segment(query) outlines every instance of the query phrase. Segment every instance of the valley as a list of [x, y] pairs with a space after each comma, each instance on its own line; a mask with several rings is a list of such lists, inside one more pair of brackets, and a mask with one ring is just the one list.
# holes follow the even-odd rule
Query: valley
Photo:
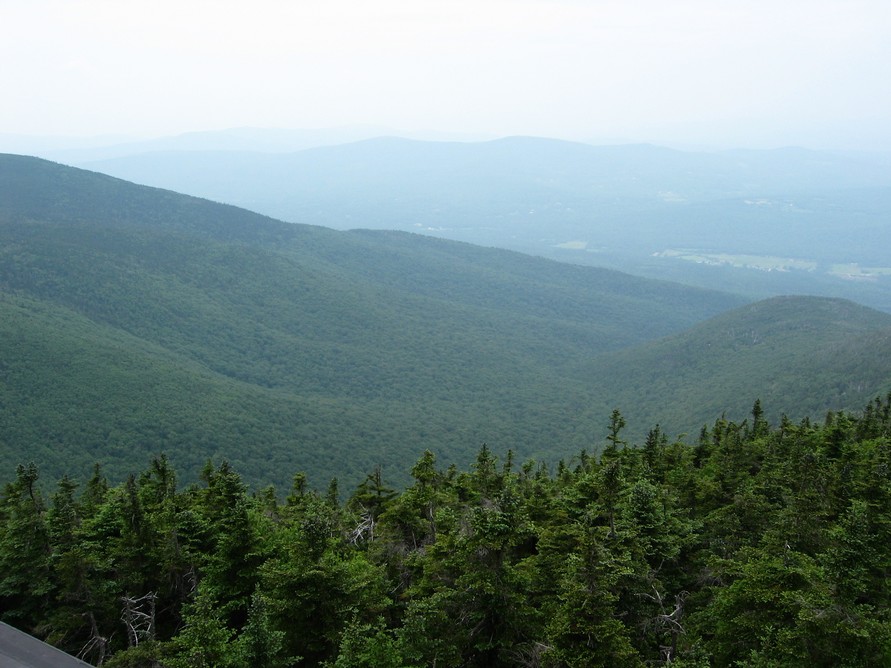
[[[869, 288], [851, 284], [850, 276], [830, 270], [834, 265], [888, 266], [884, 249], [891, 245], [886, 221], [891, 210], [891, 174], [885, 153], [846, 153], [798, 149], [698, 152], [643, 145], [600, 146], [531, 137], [511, 137], [485, 142], [434, 142], [379, 136], [361, 141], [271, 153], [260, 150], [201, 150], [190, 144], [167, 143], [166, 150], [142, 150], [100, 160], [82, 158], [75, 164], [133, 181], [234, 204], [288, 221], [344, 229], [356, 228], [397, 229], [595, 266], [605, 266], [638, 275], [742, 293], [753, 299], [786, 294], [812, 294], [851, 299], [891, 313], [891, 279], [884, 273], [872, 273]], [[765, 264], [729, 261], [733, 276], [658, 255], [674, 248], [693, 248], [708, 256], [793, 258], [820, 265], [814, 273], [758, 275]], [[225, 136], [216, 138], [219, 147], [227, 146]]]
[[890, 315], [832, 298], [790, 298], [746, 304], [752, 298], [399, 231], [334, 229], [283, 222], [239, 209], [32, 158], [5, 155], [0, 162], [0, 286], [4, 351], [0, 387], [4, 468], [32, 458], [50, 476], [83, 475], [98, 461], [115, 480], [162, 451], [192, 480], [207, 460], [234, 462], [252, 485], [286, 487], [296, 471], [305, 471], [317, 487], [337, 476], [349, 484], [378, 465], [398, 482], [404, 460], [427, 447], [446, 463], [465, 463], [482, 443], [500, 452], [554, 462], [584, 448], [598, 450], [604, 442], [609, 414], [617, 408], [630, 417], [629, 439], [637, 442], [657, 422], [671, 436], [695, 433], [724, 414], [744, 416], [759, 397], [770, 420], [857, 407], [891, 388]]
[[891, 665], [891, 67], [891, 2], [885, 1], [636, 3], [567, 0], [231, 2], [79, 2], [0, 3], [3, 103], [0, 107], [0, 668], [706, 668], [871, 668]]

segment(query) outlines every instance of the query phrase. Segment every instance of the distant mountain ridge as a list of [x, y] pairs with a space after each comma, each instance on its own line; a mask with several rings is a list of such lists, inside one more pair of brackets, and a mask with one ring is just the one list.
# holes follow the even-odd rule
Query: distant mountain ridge
[[[636, 274], [725, 289], [758, 297], [801, 292], [848, 298], [891, 312], [891, 269], [883, 249], [891, 246], [891, 229], [884, 223], [891, 212], [891, 162], [885, 154], [847, 154], [799, 149], [688, 152], [649, 145], [598, 146], [536, 137], [513, 137], [483, 142], [426, 142], [393, 137], [382, 137], [276, 155], [239, 151], [182, 151], [146, 153], [80, 164], [125, 179], [234, 204], [284, 220], [343, 229], [358, 227], [407, 230], [484, 245], [502, 247], [579, 263], [613, 267]], [[808, 270], [756, 271], [748, 256], [794, 258], [807, 262]], [[688, 258], [706, 255], [725, 258], [708, 266], [697, 265]], [[841, 271], [837, 265], [855, 265], [872, 271]], [[847, 277], [852, 273], [863, 278], [854, 283]]]
[[[199, 189], [195, 194], [222, 201], [221, 194], [230, 198], [288, 196], [279, 188], [286, 184], [308, 192], [322, 186], [339, 186], [345, 193], [370, 180], [373, 187], [387, 186], [387, 195], [424, 186], [423, 195], [435, 194], [435, 187], [454, 197], [457, 185], [496, 188], [536, 187], [539, 194], [561, 192], [568, 196], [623, 197], [661, 202], [668, 191], [689, 201], [737, 196], [771, 196], [818, 191], [831, 181], [835, 188], [891, 187], [891, 179], [881, 161], [802, 149], [694, 153], [645, 144], [594, 146], [570, 141], [530, 137], [510, 137], [482, 142], [430, 142], [397, 137], [374, 137], [358, 141], [311, 147], [293, 152], [268, 153], [228, 149], [202, 150], [159, 150], [84, 164], [88, 168], [150, 185]], [[289, 201], [299, 204], [299, 196], [292, 194]]]
[[[645, 389], [671, 386], [672, 376], [659, 372], [660, 360], [679, 356], [672, 346], [696, 347], [702, 330], [682, 331], [745, 302], [730, 295], [401, 232], [333, 230], [278, 221], [237, 208], [125, 182], [110, 177], [22, 156], [0, 156], [0, 437], [3, 468], [32, 457], [53, 476], [83, 473], [98, 459], [118, 478], [161, 450], [193, 477], [207, 458], [230, 458], [254, 484], [287, 485], [292, 473], [305, 469], [318, 486], [334, 475], [355, 481], [377, 463], [396, 471], [425, 447], [436, 450], [443, 461], [466, 461], [484, 440], [494, 449], [555, 459], [601, 443], [610, 411], [617, 406], [639, 420], [628, 432], [637, 436], [658, 421], [668, 430], [689, 430], [722, 409], [748, 405], [764, 391], [765, 375], [759, 371], [742, 384], [727, 380], [743, 373], [730, 362], [685, 378], [685, 384], [711, 386], [705, 403], [669, 402]], [[789, 322], [805, 326], [815, 303], [848, 314], [792, 341], [770, 330], [764, 341], [795, 348], [770, 356], [771, 372], [797, 378], [810, 396], [764, 408], [794, 414], [826, 407], [855, 408], [890, 385], [891, 373], [881, 358], [856, 388], [839, 395], [835, 380], [814, 372], [803, 350], [831, 339], [836, 347], [830, 373], [861, 364], [871, 345], [881, 345], [891, 317], [841, 302], [821, 300], [791, 311]], [[739, 329], [756, 316], [746, 310], [735, 312]], [[679, 337], [674, 343], [654, 343], [669, 334]], [[739, 388], [731, 398], [721, 386]]]
[[113, 137], [44, 137], [22, 136], [0, 133], [0, 152], [34, 155], [50, 160], [74, 164], [95, 160], [102, 160], [137, 154], [162, 151], [243, 151], [277, 153], [293, 152], [315, 147], [344, 144], [382, 136], [398, 136], [430, 141], [480, 141], [480, 136], [429, 131], [400, 133], [388, 127], [361, 124], [336, 127], [312, 129], [296, 129], [247, 127], [187, 132], [175, 135], [144, 139]]

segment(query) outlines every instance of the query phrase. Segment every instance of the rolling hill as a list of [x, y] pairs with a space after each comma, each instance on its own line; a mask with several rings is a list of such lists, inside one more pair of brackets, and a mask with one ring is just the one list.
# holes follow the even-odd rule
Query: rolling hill
[[[657, 360], [685, 359], [678, 350], [694, 355], [710, 322], [688, 329], [724, 312], [738, 331], [774, 320], [772, 305], [727, 313], [744, 300], [730, 295], [407, 233], [361, 230], [346, 232], [278, 221], [243, 210], [31, 158], [10, 155], [0, 157], [0, 461], [5, 470], [33, 458], [51, 477], [84, 474], [96, 460], [118, 479], [161, 450], [192, 479], [207, 458], [230, 458], [253, 484], [287, 486], [293, 473], [304, 469], [319, 486], [335, 475], [352, 483], [377, 464], [400, 474], [424, 447], [436, 450], [442, 461], [466, 462], [483, 441], [495, 449], [555, 459], [601, 443], [610, 411], [617, 406], [638, 421], [628, 434], [640, 434], [656, 422], [683, 431], [698, 426], [704, 415], [763, 399], [767, 409], [795, 414], [832, 408], [855, 408], [890, 385], [891, 371], [871, 353], [886, 344], [890, 317], [840, 302], [820, 301], [789, 310], [786, 328], [765, 328], [762, 341], [775, 353], [763, 367], [733, 365], [733, 337], [715, 340], [730, 355], [725, 365], [692, 365], [686, 374]], [[794, 381], [806, 397], [763, 394], [766, 370]], [[672, 386], [679, 378], [685, 387], [712, 387], [706, 403], [700, 394], [675, 386], [675, 404], [645, 390]], [[871, 371], [841, 394], [837, 376], [858, 365]], [[814, 368], [807, 346], [824, 347], [834, 344], [825, 368]], [[808, 324], [821, 307], [845, 311], [845, 318]], [[805, 333], [790, 339], [783, 333], [798, 328]], [[737, 388], [732, 397], [714, 388]], [[741, 384], [720, 379], [743, 376]]]
[[891, 365], [886, 362], [891, 349], [891, 316], [844, 300], [801, 296], [769, 298], [720, 314], [677, 335], [597, 358], [584, 371], [593, 383], [599, 378], [622, 378], [612, 388], [612, 401], [622, 408], [629, 422], [660, 423], [669, 434], [692, 433], [696, 425], [711, 425], [725, 413], [729, 419], [740, 420], [750, 412], [755, 396], [761, 400], [767, 418], [776, 425], [784, 412], [794, 421], [805, 416], [818, 418], [843, 406], [858, 410], [872, 396], [886, 394], [891, 388]]

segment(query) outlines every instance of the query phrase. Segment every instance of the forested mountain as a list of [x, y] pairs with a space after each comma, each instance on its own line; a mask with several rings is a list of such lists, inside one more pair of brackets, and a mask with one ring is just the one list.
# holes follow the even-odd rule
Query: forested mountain
[[414, 230], [436, 236], [513, 249], [579, 263], [618, 268], [628, 272], [712, 287], [757, 297], [799, 293], [848, 298], [891, 313], [891, 270], [884, 249], [891, 246], [886, 220], [891, 212], [891, 159], [885, 154], [842, 154], [792, 148], [756, 151], [692, 152], [647, 145], [597, 146], [540, 138], [514, 137], [484, 143], [424, 142], [388, 137], [282, 154], [222, 150], [147, 152], [81, 165], [122, 178], [239, 205], [280, 219], [346, 229], [357, 227]]
[[623, 416], [613, 413], [608, 446], [598, 458], [585, 450], [553, 466], [496, 455], [482, 446], [469, 466], [443, 468], [430, 451], [418, 453], [407, 487], [398, 494], [376, 470], [347, 492], [345, 504], [334, 487], [323, 494], [309, 489], [302, 474], [285, 490], [249, 493], [238, 472], [225, 462], [207, 466], [196, 484], [179, 486], [176, 471], [163, 456], [114, 486], [98, 470], [80, 487], [66, 476], [42, 493], [37, 468], [21, 465], [0, 493], [0, 618], [105, 668], [281, 668], [300, 665], [346, 668], [404, 668], [432, 666], [567, 668], [571, 667], [873, 667], [891, 664], [891, 483], [891, 397], [872, 400], [857, 414], [831, 413], [819, 422], [787, 420], [770, 425], [759, 401], [742, 423], [719, 419], [696, 438], [676, 441], [654, 428], [639, 448], [626, 447]]
[[631, 423], [660, 424], [672, 434], [687, 431], [697, 424], [711, 424], [725, 413], [728, 417], [745, 415], [755, 389], [772, 421], [779, 421], [783, 415], [819, 416], [840, 406], [853, 406], [865, 402], [870, 394], [891, 390], [891, 365], [885, 361], [891, 354], [891, 316], [846, 301], [811, 297], [777, 297], [744, 306], [712, 318], [678, 335], [600, 357], [581, 368], [588, 379], [618, 378], [609, 389], [614, 405], [621, 407]]
[[734, 296], [405, 233], [373, 231], [347, 232], [280, 222], [242, 210], [30, 158], [5, 155], [0, 162], [0, 361], [2, 466], [9, 470], [26, 459], [35, 459], [50, 477], [86, 468], [100, 460], [115, 480], [162, 450], [192, 480], [206, 460], [228, 458], [252, 484], [286, 484], [296, 470], [305, 470], [317, 487], [334, 476], [353, 482], [380, 463], [390, 475], [421, 448], [435, 450], [444, 463], [465, 461], [485, 441], [495, 451], [551, 459], [603, 443], [607, 418], [616, 406], [635, 418], [638, 439], [657, 421], [670, 433], [693, 432], [725, 411], [743, 415], [757, 396], [771, 396], [770, 411], [819, 416], [827, 409], [854, 408], [889, 386], [887, 340], [890, 317], [840, 301], [791, 299], [752, 306], [682, 334], [683, 330], [743, 303]]

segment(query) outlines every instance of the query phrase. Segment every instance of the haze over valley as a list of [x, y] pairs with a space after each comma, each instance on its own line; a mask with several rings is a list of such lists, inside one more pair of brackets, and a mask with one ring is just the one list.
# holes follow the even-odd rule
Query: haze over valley
[[[255, 135], [253, 146], [262, 147], [265, 133], [233, 132], [207, 133], [199, 143], [194, 135], [167, 140], [165, 151], [146, 151], [102, 160], [77, 159], [78, 165], [133, 181], [239, 205], [284, 220], [344, 229], [359, 227], [402, 230], [516, 250], [575, 263], [606, 266], [637, 274], [738, 292], [753, 298], [792, 293], [846, 297], [891, 312], [891, 263], [885, 250], [891, 243], [891, 154], [834, 152], [793, 149], [692, 152], [647, 145], [598, 146], [532, 137], [514, 137], [482, 142], [431, 142], [387, 136], [294, 152], [226, 151], [221, 148]], [[306, 142], [307, 133], [292, 133]]]

